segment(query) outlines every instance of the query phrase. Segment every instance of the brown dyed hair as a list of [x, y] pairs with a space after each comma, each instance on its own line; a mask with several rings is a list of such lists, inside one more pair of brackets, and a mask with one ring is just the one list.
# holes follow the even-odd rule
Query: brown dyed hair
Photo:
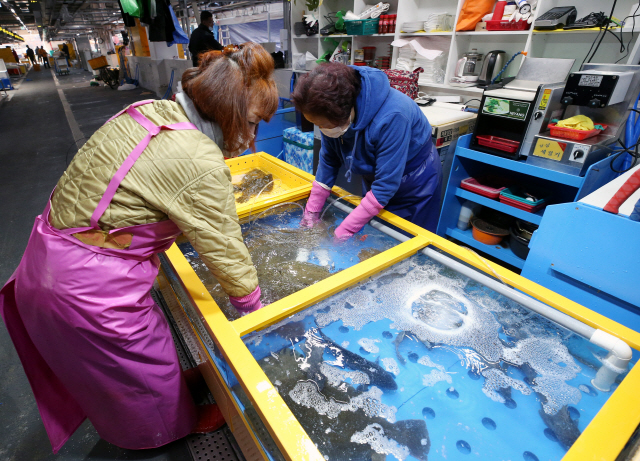
[[338, 126], [346, 123], [350, 117], [351, 109], [354, 107], [361, 88], [360, 76], [356, 70], [346, 65], [338, 63], [325, 63], [317, 67], [307, 74], [302, 76], [297, 83], [291, 98], [297, 110], [308, 114], [324, 117]]
[[[214, 51], [201, 54], [199, 67], [187, 69], [182, 76], [182, 87], [194, 104], [199, 113], [204, 119], [218, 124], [222, 130], [226, 151], [232, 153], [244, 147], [257, 128], [252, 128], [248, 122], [249, 108], [253, 105], [257, 110], [256, 114], [261, 120], [269, 121], [277, 109], [279, 99], [276, 85], [273, 78], [274, 66], [273, 57], [260, 45], [251, 42], [240, 45], [240, 49], [222, 53]], [[254, 142], [250, 141], [250, 148], [255, 149]]]

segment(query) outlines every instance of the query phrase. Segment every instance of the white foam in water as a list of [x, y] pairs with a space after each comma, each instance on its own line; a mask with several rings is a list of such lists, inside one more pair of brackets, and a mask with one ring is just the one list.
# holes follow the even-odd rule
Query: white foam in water
[[557, 338], [526, 338], [517, 342], [514, 348], [505, 348], [503, 352], [504, 361], [520, 366], [527, 362], [536, 373], [534, 390], [546, 397], [547, 401], [544, 405], [544, 411], [549, 414], [555, 414], [562, 406], [570, 404], [577, 404], [581, 398], [580, 390], [564, 383], [574, 378], [581, 369], [575, 362], [573, 357], [568, 350]]
[[510, 377], [504, 374], [501, 370], [494, 368], [489, 368], [482, 372], [482, 374], [485, 378], [485, 382], [482, 391], [491, 399], [500, 403], [504, 403], [505, 401], [504, 397], [497, 392], [501, 389], [511, 387], [526, 395], [531, 394], [531, 389], [522, 381]]
[[379, 347], [375, 344], [380, 342], [380, 339], [360, 338], [362, 339], [358, 340], [358, 344], [366, 351], [370, 353], [374, 353], [374, 354], [379, 352]]
[[563, 406], [571, 404], [578, 404], [582, 396], [580, 390], [568, 384], [561, 378], [550, 376], [542, 376], [536, 378], [536, 384], [533, 389], [548, 398], [543, 404], [544, 412], [551, 415], [556, 414]]
[[346, 381], [349, 378], [354, 385], [362, 385], [369, 384], [370, 380], [368, 375], [359, 371], [345, 371], [337, 367], [334, 367], [326, 363], [322, 363], [320, 366], [320, 371], [327, 379], [329, 384], [334, 387], [338, 387]]
[[341, 344], [341, 345], [343, 348], [347, 348], [349, 345], [350, 344], [349, 341], [343, 341]]
[[361, 408], [367, 417], [380, 417], [385, 419], [391, 423], [395, 423], [397, 408], [393, 406], [388, 406], [382, 403], [381, 399], [382, 395], [382, 390], [374, 386], [370, 389], [350, 399], [349, 402], [341, 402], [337, 401], [333, 398], [328, 399], [319, 391], [315, 382], [311, 381], [301, 381], [296, 384], [289, 394], [293, 401], [308, 408], [314, 408], [321, 415], [325, 415], [334, 420], [341, 412], [346, 411], [355, 412]]
[[433, 368], [437, 368], [438, 370], [443, 371], [445, 370], [444, 366], [437, 364], [434, 362], [432, 360], [429, 356], [423, 356], [418, 359], [417, 363], [418, 363], [425, 366]]
[[382, 358], [381, 360], [386, 371], [390, 372], [396, 376], [400, 373], [400, 370], [398, 365], [394, 358]]
[[578, 386], [578, 389], [583, 392], [587, 394], [591, 393], [592, 392], [590, 388], [589, 390], [589, 387], [583, 384], [582, 384]]
[[[485, 381], [483, 391], [492, 400], [505, 401], [497, 391], [504, 387], [511, 387], [526, 395], [534, 391], [545, 397], [544, 411], [552, 415], [565, 405], [579, 403], [581, 396], [580, 391], [568, 384], [581, 370], [561, 340], [572, 334], [534, 313], [431, 260], [420, 263], [412, 258], [355, 287], [333, 296], [312, 310], [303, 311], [278, 324], [264, 330], [249, 340], [259, 344], [262, 336], [291, 323], [301, 321], [313, 313], [318, 328], [323, 328], [339, 320], [345, 326], [357, 331], [370, 323], [386, 319], [390, 320], [389, 328], [410, 333], [429, 348], [436, 347], [451, 351], [470, 369], [483, 374]], [[313, 383], [299, 382], [289, 395], [301, 405], [314, 408], [321, 414], [336, 415], [343, 411], [356, 411], [374, 388], [346, 402], [340, 402], [324, 397]], [[425, 355], [417, 363], [433, 369], [422, 377], [424, 385], [431, 386], [443, 381], [452, 383], [452, 376], [444, 372], [444, 368]], [[504, 362], [508, 366], [519, 367], [534, 384], [530, 386], [489, 365]], [[383, 405], [380, 400], [383, 391], [376, 390], [375, 403], [367, 407], [367, 414], [385, 414], [395, 420], [395, 408]], [[376, 339], [362, 338], [357, 343], [366, 350], [375, 354], [380, 351]], [[351, 379], [355, 384], [354, 377], [326, 370], [325, 374], [332, 385], [340, 380]], [[391, 362], [381, 358], [381, 364], [392, 373]], [[504, 343], [500, 337], [504, 332], [508, 336]], [[471, 284], [467, 293], [467, 284]]]
[[444, 349], [448, 350], [457, 355], [460, 360], [462, 365], [471, 370], [477, 373], [479, 373], [487, 367], [483, 357], [473, 350], [465, 348], [452, 348], [444, 345]]
[[423, 380], [422, 382], [424, 386], [430, 387], [434, 386], [438, 382], [444, 381], [450, 384], [452, 383], [452, 379], [450, 375], [442, 371], [437, 369], [433, 369], [429, 375], [423, 375]]
[[[364, 290], [359, 288], [342, 293], [331, 299], [331, 309], [326, 313], [319, 313], [316, 318], [317, 325], [322, 328], [337, 320], [342, 320], [344, 325], [359, 331], [365, 324], [387, 318], [392, 320], [391, 328], [401, 331], [405, 330], [413, 333], [423, 342], [470, 348], [481, 354], [487, 361], [494, 362], [499, 361], [502, 345], [498, 336], [500, 325], [489, 311], [483, 309], [467, 298], [462, 290], [465, 284], [464, 279], [451, 279], [438, 275], [438, 267], [432, 264], [421, 266], [404, 262], [394, 267], [393, 271], [380, 276], [367, 283]], [[446, 314], [436, 315], [437, 307], [445, 308]], [[379, 303], [379, 293], [384, 293], [384, 302]], [[375, 290], [384, 285], [383, 290]]]
[[331, 259], [329, 253], [326, 249], [320, 249], [314, 252], [314, 256], [318, 259], [319, 265], [323, 266], [327, 266], [331, 263]]
[[355, 443], [362, 444], [368, 444], [376, 453], [391, 455], [401, 461], [410, 456], [410, 451], [408, 447], [400, 445], [394, 440], [389, 438], [384, 435], [384, 429], [378, 424], [374, 423], [366, 426], [364, 430], [353, 434], [350, 440]]

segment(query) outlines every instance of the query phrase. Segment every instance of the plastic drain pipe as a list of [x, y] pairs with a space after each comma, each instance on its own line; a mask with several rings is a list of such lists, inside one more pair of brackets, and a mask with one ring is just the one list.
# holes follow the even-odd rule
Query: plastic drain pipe
[[[591, 382], [594, 387], [603, 392], [608, 392], [620, 373], [625, 372], [632, 357], [632, 350], [628, 344], [613, 335], [587, 325], [582, 322], [512, 288], [480, 272], [430, 248], [421, 251], [429, 257], [454, 270], [461, 273], [474, 280], [487, 286], [508, 298], [584, 337], [592, 343], [609, 351], [595, 377]], [[402, 242], [406, 241], [411, 238], [374, 220], [370, 220], [369, 225], [391, 237]], [[351, 212], [352, 208], [341, 202], [333, 202], [334, 206], [347, 213]]]

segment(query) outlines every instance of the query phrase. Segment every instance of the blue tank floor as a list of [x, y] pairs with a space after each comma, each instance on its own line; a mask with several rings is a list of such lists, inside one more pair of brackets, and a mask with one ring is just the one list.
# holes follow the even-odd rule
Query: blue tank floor
[[[0, 253], [0, 281], [3, 285], [19, 263], [27, 243], [35, 217], [43, 210], [50, 194], [74, 152], [74, 137], [67, 121], [58, 90], [62, 90], [69, 104], [83, 136], [89, 136], [110, 117], [127, 105], [139, 100], [155, 98], [153, 94], [142, 89], [123, 92], [111, 90], [107, 87], [89, 87], [90, 73], [74, 69], [69, 76], [58, 77], [59, 87], [48, 68], [38, 72], [31, 71], [19, 82], [12, 79], [14, 85], [19, 84], [18, 90], [9, 91], [10, 98], [0, 97], [0, 130], [2, 141], [0, 152]], [[0, 319], [0, 459], [4, 461], [75, 460], [148, 460], [167, 461], [192, 459], [186, 444], [182, 440], [157, 449], [138, 451], [121, 449], [102, 440], [88, 420], [78, 429], [57, 455], [53, 454], [30, 387], [7, 331]]]

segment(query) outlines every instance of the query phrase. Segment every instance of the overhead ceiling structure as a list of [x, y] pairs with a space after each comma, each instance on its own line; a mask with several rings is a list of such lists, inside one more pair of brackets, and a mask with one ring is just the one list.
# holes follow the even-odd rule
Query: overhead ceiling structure
[[[0, 28], [7, 30], [7, 34], [0, 33], [0, 41], [15, 41], [20, 39], [12, 35], [22, 30], [29, 30], [38, 32], [43, 41], [62, 40], [70, 39], [78, 35], [89, 34], [93, 35], [110, 30], [114, 31], [123, 29], [124, 25], [121, 15], [121, 11], [117, 0], [0, 0]], [[245, 8], [252, 8], [264, 4], [281, 2], [284, 0], [246, 0], [228, 1], [172, 0], [173, 9], [180, 12], [179, 16], [184, 17], [184, 9], [191, 10], [195, 2], [201, 11], [205, 9], [214, 13], [222, 13]], [[193, 17], [193, 12], [189, 11], [188, 17]]]
[[0, 0], [0, 43], [23, 41], [19, 31], [27, 31], [29, 26], [33, 31], [37, 19], [40, 18], [40, 4], [34, 0]]
[[213, 13], [221, 13], [227, 11], [253, 7], [258, 6], [263, 4], [276, 3], [280, 3], [282, 0], [241, 0], [239, 1], [228, 1], [208, 2], [204, 2], [203, 7], [207, 10]]
[[1, 27], [0, 28], [0, 43], [5, 43], [22, 42], [24, 41], [23, 37], [8, 30]]
[[70, 39], [78, 35], [92, 34], [108, 30], [122, 30], [124, 26], [119, 5], [117, 0], [41, 0], [42, 10], [42, 22], [37, 25], [44, 41]]

